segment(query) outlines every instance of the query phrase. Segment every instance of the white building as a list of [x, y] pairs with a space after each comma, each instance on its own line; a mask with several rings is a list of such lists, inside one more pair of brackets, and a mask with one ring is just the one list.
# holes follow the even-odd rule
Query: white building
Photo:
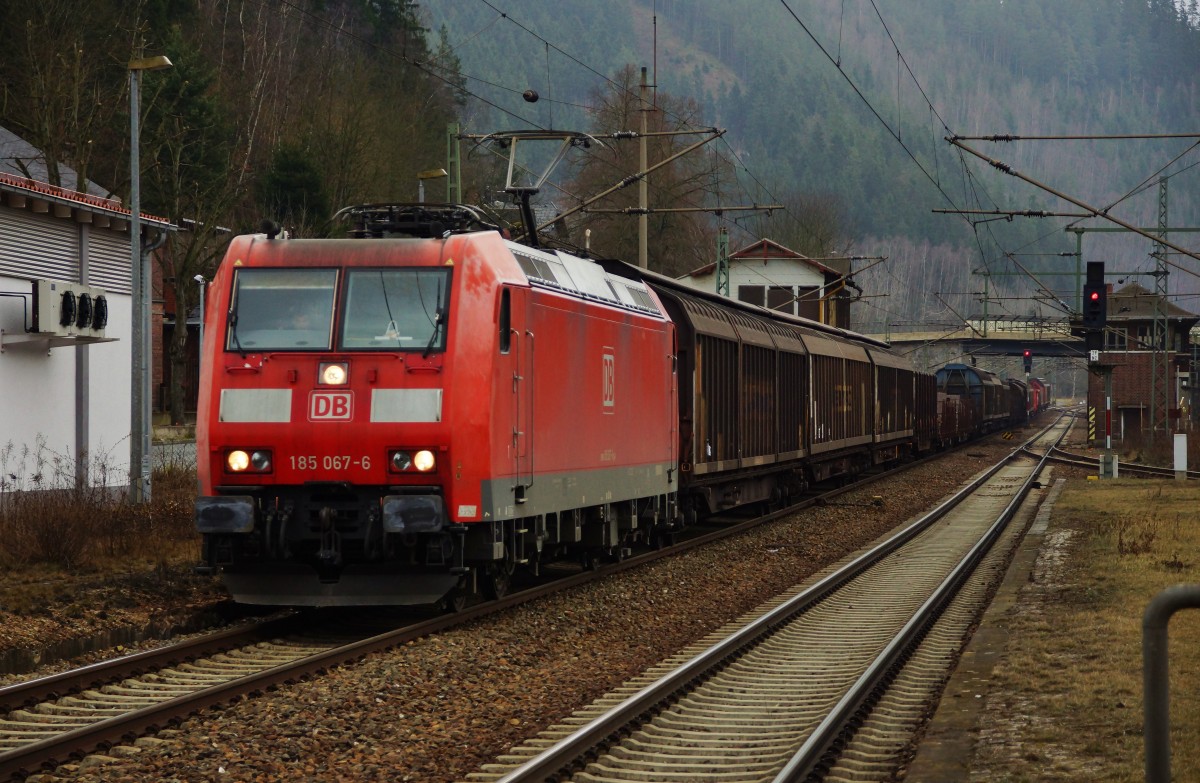
[[[131, 412], [131, 298], [129, 210], [114, 200], [47, 185], [23, 175], [45, 175], [34, 150], [0, 128], [0, 479], [2, 488], [30, 487], [36, 474], [42, 486], [62, 486], [76, 480], [102, 481], [111, 485], [127, 485]], [[64, 325], [61, 316], [65, 291], [73, 293], [77, 316]], [[169, 229], [169, 221], [143, 215], [143, 229], [153, 233]], [[98, 314], [102, 294], [108, 321], [98, 330]], [[92, 467], [102, 464], [108, 473], [77, 471], [77, 463]], [[54, 282], [42, 285], [36, 308], [34, 295], [38, 280]], [[73, 171], [63, 179], [74, 181]], [[82, 309], [93, 310], [85, 319]]]
[[[762, 239], [729, 255], [729, 289], [731, 298], [843, 328], [849, 328], [849, 301], [846, 295], [845, 273], [789, 249], [769, 239]], [[693, 271], [678, 280], [696, 289], [712, 292], [716, 291], [717, 268], [715, 263]]]

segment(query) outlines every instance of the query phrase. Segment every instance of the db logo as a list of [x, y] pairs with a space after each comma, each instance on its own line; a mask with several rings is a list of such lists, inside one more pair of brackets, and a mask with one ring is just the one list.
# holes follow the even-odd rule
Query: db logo
[[604, 408], [611, 408], [615, 407], [615, 358], [613, 354], [603, 354], [602, 379], [602, 403]]
[[352, 417], [352, 410], [353, 392], [312, 392], [310, 396], [309, 415], [309, 420], [340, 421], [349, 421]]

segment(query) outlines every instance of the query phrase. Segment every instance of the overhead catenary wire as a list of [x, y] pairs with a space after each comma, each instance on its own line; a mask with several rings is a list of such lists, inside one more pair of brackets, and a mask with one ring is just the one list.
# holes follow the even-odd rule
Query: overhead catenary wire
[[[1080, 200], [1068, 195], [1017, 171], [1007, 164], [987, 156], [950, 137], [951, 142], [965, 151], [982, 159], [998, 170], [1022, 180], [1089, 212], [1095, 217], [1103, 218], [1127, 230], [1155, 241], [1181, 254], [1200, 260], [1200, 256], [1195, 252], [1185, 249], [1163, 238], [1155, 236], [1121, 219], [1109, 215], [1107, 211], [1091, 206]], [[1200, 276], [1200, 273], [1164, 258], [1164, 262], [1194, 276]]]
[[[486, 6], [497, 14], [499, 18], [509, 22], [546, 46], [553, 49], [581, 67], [600, 78], [610, 85], [622, 91], [630, 97], [635, 97], [634, 93], [605, 74], [573, 55], [562, 47], [550, 41], [518, 20], [507, 12], [502, 10], [491, 0], [479, 0]], [[722, 139], [723, 143], [738, 164], [767, 195], [771, 202], [781, 201], [742, 161], [727, 139]], [[781, 211], [798, 225], [798, 219], [790, 214], [790, 210], [785, 206]], [[674, 119], [685, 123], [685, 119], [677, 115], [671, 114]], [[657, 91], [655, 91], [655, 110], [661, 110], [657, 102]], [[719, 218], [724, 222], [729, 223], [725, 218]], [[734, 223], [734, 228], [741, 228]]]
[[[463, 87], [459, 84], [443, 76], [439, 67], [436, 63], [420, 62], [404, 54], [398, 54], [403, 60], [418, 68], [424, 70], [432, 76], [439, 79], [456, 89], [460, 89], [466, 94], [486, 105], [496, 109], [507, 115], [519, 120], [529, 126], [538, 127], [538, 124], [485, 98], [479, 94]], [[515, 24], [528, 32], [543, 41], [544, 48], [548, 52], [552, 49], [557, 52], [602, 78], [611, 85], [616, 83], [596, 69], [588, 65], [562, 47], [546, 40], [498, 9], [494, 3], [484, 0], [485, 4], [499, 15], [483, 29], [491, 29], [500, 18]], [[737, 154], [728, 139], [723, 139], [723, 150], [727, 150], [731, 156], [736, 170], [750, 177], [756, 185], [764, 191], [770, 194], [770, 189], [745, 164]], [[931, 176], [928, 171], [922, 167], [920, 163], [904, 143], [899, 137], [898, 140], [930, 180], [936, 183], [940, 180], [940, 175]], [[902, 54], [898, 52], [898, 58], [911, 77], [912, 70]], [[299, 8], [293, 3], [288, 4], [310, 17], [320, 21], [320, 18]], [[380, 48], [377, 44], [365, 40], [360, 37], [354, 36], [359, 40], [366, 44]], [[784, 208], [783, 212], [788, 219], [795, 220], [789, 209]], [[932, 116], [938, 116], [935, 108], [929, 103], [930, 112]], [[476, 78], [466, 74], [458, 74], [460, 78], [471, 79]], [[472, 38], [476, 37], [481, 34], [484, 30], [473, 32]], [[727, 217], [722, 216], [721, 220], [726, 223], [730, 222]], [[343, 29], [339, 33], [353, 35]], [[502, 89], [510, 89], [499, 85], [495, 85]], [[390, 50], [392, 54], [397, 54], [394, 50]], [[922, 95], [926, 95], [923, 88]], [[780, 199], [771, 199], [776, 202]], [[878, 15], [878, 7], [875, 11]], [[889, 29], [889, 37], [892, 37]], [[883, 126], [887, 127], [886, 121]], [[894, 45], [894, 36], [892, 39]], [[900, 134], [892, 134], [897, 136]], [[880, 17], [882, 23], [882, 16]]]

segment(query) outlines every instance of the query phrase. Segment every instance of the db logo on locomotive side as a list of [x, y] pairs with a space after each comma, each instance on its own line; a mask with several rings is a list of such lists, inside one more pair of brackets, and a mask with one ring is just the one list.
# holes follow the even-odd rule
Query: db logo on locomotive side
[[603, 353], [602, 376], [602, 404], [604, 408], [610, 409], [615, 407], [615, 356], [611, 353]]
[[353, 392], [319, 392], [315, 391], [310, 394], [309, 421], [351, 421], [353, 410]]

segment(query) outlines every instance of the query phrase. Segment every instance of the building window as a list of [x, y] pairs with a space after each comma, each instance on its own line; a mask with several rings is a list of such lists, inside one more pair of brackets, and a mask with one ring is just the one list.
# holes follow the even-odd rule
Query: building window
[[1124, 351], [1128, 350], [1128, 334], [1126, 328], [1109, 327], [1105, 332], [1105, 351]]
[[794, 315], [796, 296], [795, 291], [792, 287], [772, 286], [767, 291], [767, 307], [772, 310]]
[[803, 287], [798, 290], [798, 299], [797, 303], [799, 316], [816, 321], [820, 321], [820, 301], [821, 293], [819, 288], [815, 287]]
[[764, 302], [765, 286], [755, 286], [739, 285], [737, 300], [759, 306], [763, 306]]

